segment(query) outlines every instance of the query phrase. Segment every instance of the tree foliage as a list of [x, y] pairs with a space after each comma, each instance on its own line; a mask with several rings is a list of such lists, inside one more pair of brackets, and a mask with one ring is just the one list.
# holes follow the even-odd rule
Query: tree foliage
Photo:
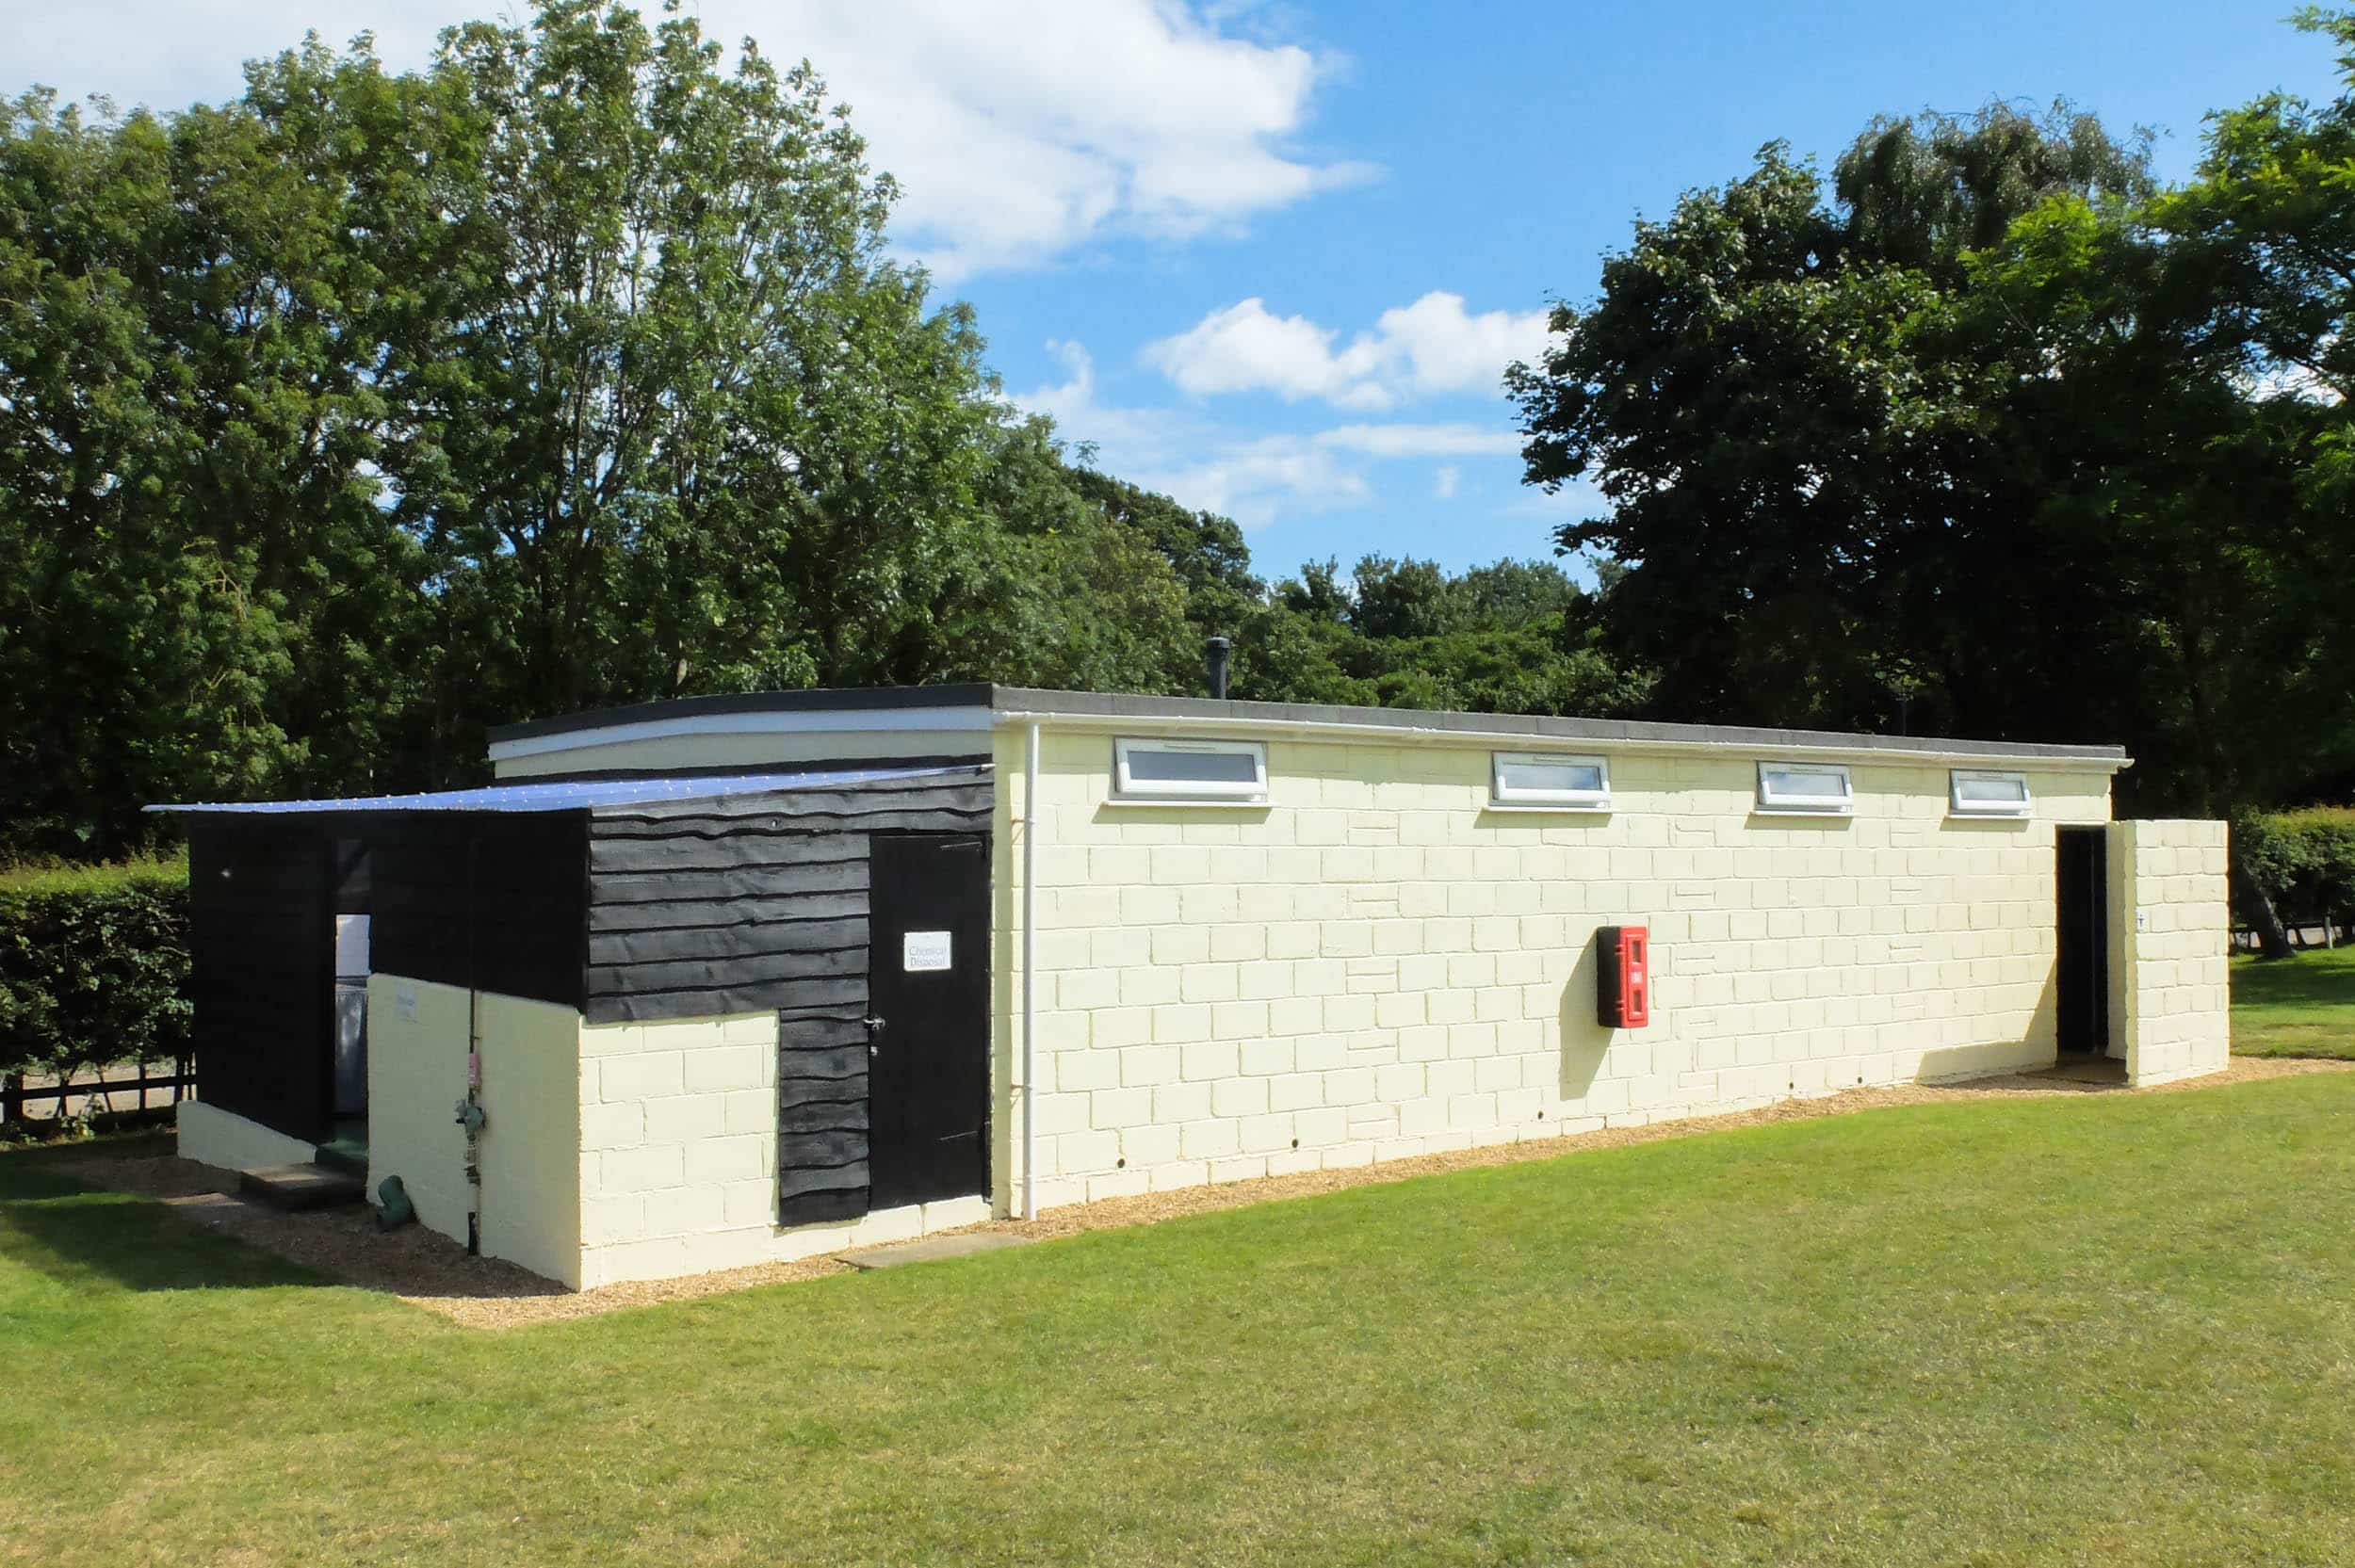
[[455, 27], [422, 72], [387, 73], [364, 39], [341, 53], [312, 42], [251, 68], [241, 99], [166, 117], [89, 118], [37, 91], [13, 104], [0, 131], [0, 794], [8, 850], [101, 854], [139, 840], [146, 800], [414, 786], [472, 775], [490, 721], [690, 692], [976, 676], [1156, 690], [1194, 665], [1185, 567], [996, 396], [969, 310], [934, 303], [926, 279], [884, 252], [891, 187], [807, 65], [781, 71], [748, 44], [731, 58], [677, 13], [651, 26], [633, 9], [551, 0], [528, 23]]
[[[1902, 700], [1920, 728], [1994, 738], [2122, 740], [2139, 760], [2120, 784], [2130, 808], [2211, 812], [2293, 796], [2355, 758], [2345, 602], [2350, 602], [2344, 352], [2355, 98], [2319, 108], [2273, 97], [2215, 120], [2196, 180], [2161, 191], [2148, 173], [2148, 135], [2119, 139], [2068, 106], [1875, 122], [1838, 161], [1830, 184], [1776, 146], [1741, 181], [1690, 195], [1606, 263], [1598, 301], [1556, 310], [1549, 352], [1510, 378], [1523, 418], [1527, 478], [1549, 489], [1591, 475], [1611, 509], [1560, 530], [1563, 549], [1608, 552], [1624, 573], [1605, 595], [1605, 646], [1619, 661], [1659, 671], [1649, 701], [1666, 717], [1889, 728]], [[2347, 40], [2343, 18], [2307, 22]]]
[[1504, 560], [1452, 577], [1434, 562], [1369, 555], [1343, 583], [1335, 561], [1307, 563], [1300, 576], [1277, 583], [1267, 602], [1242, 621], [1235, 653], [1235, 695], [1250, 699], [1515, 713], [1603, 715], [1625, 711], [1640, 699], [1644, 687], [1600, 652], [1595, 600], [1551, 562]]
[[684, 14], [548, 0], [527, 22], [454, 27], [418, 72], [312, 41], [252, 68], [237, 100], [165, 116], [78, 111], [36, 89], [0, 115], [0, 853], [111, 854], [146, 835], [138, 806], [158, 800], [414, 787], [479, 777], [486, 724], [608, 703], [760, 687], [982, 680], [1130, 691], [1199, 691], [1203, 639], [1232, 637], [1238, 697], [1816, 725], [2128, 744], [2122, 806], [2216, 813], [2342, 792], [2355, 776], [2355, 21], [2334, 11], [2301, 18], [2339, 50], [2349, 89], [2321, 105], [2274, 94], [2212, 119], [2194, 178], [2159, 188], [2145, 132], [2120, 137], [2066, 104], [1874, 121], [1825, 174], [1776, 143], [1738, 180], [1690, 194], [1608, 260], [1593, 303], [1556, 309], [1547, 353], [1509, 376], [1534, 485], [1594, 479], [1607, 510], [1559, 530], [1596, 580], [1510, 558], [1463, 574], [1375, 553], [1263, 581], [1236, 523], [1107, 476], [999, 396], [976, 320], [885, 248], [894, 187], [812, 69], [711, 43]]

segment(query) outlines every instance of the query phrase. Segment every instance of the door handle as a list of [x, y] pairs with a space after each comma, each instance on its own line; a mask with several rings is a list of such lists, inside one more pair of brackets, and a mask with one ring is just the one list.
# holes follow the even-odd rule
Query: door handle
[[881, 1016], [868, 1015], [861, 1020], [869, 1034], [869, 1050], [871, 1060], [878, 1055], [879, 1047], [873, 1039], [886, 1027], [886, 1020]]

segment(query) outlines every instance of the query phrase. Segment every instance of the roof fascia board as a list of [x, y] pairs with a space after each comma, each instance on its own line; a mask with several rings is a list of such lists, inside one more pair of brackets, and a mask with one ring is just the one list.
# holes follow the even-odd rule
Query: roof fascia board
[[491, 741], [487, 756], [495, 763], [616, 744], [713, 736], [785, 734], [933, 732], [952, 731], [987, 732], [994, 726], [989, 707], [963, 704], [939, 706], [819, 710], [756, 710], [691, 714], [580, 728]]
[[1734, 736], [1684, 738], [1548, 732], [1533, 729], [1462, 727], [1276, 718], [1264, 719], [1137, 712], [1123, 714], [1071, 713], [1049, 708], [1009, 707], [996, 711], [999, 722], [1101, 734], [1161, 732], [1238, 737], [1297, 736], [1389, 745], [1576, 745], [1620, 754], [1726, 754], [1892, 765], [1942, 763], [1960, 766], [2006, 765], [2013, 768], [2114, 774], [2133, 765], [2123, 752], [2022, 751], [1990, 743], [1990, 749], [1959, 749], [1932, 742], [1909, 745], [1844, 744], [1818, 736]]

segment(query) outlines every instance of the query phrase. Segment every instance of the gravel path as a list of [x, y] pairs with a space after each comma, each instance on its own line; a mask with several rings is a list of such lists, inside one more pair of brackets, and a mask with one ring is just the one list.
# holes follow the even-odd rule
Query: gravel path
[[[677, 1279], [612, 1285], [577, 1293], [508, 1263], [468, 1256], [462, 1246], [416, 1225], [381, 1234], [365, 1206], [289, 1214], [235, 1197], [236, 1173], [177, 1158], [161, 1138], [59, 1162], [53, 1169], [94, 1187], [156, 1198], [189, 1221], [278, 1254], [344, 1285], [386, 1292], [467, 1327], [504, 1329], [846, 1272], [850, 1267], [836, 1255]], [[1044, 1238], [1131, 1225], [1356, 1187], [1765, 1123], [1811, 1120], [1884, 1107], [2088, 1093], [2168, 1093], [2314, 1073], [2355, 1072], [2355, 1061], [2236, 1058], [2225, 1073], [2141, 1091], [2049, 1074], [2009, 1075], [1952, 1084], [1866, 1088], [1740, 1111], [1394, 1160], [1372, 1166], [1323, 1171], [1061, 1207], [1032, 1221], [996, 1221], [966, 1228]]]

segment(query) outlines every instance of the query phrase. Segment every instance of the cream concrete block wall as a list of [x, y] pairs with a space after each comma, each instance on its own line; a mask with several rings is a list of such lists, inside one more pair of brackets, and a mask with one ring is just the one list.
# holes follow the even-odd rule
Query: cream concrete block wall
[[[481, 1251], [572, 1286], [579, 1285], [580, 1228], [579, 1141], [580, 1138], [580, 1015], [576, 1010], [544, 1002], [485, 993], [481, 998], [481, 1101], [486, 1121], [479, 1141]], [[443, 1114], [456, 1129], [454, 1097]]]
[[469, 994], [465, 989], [377, 972], [368, 982], [368, 1193], [372, 1199], [387, 1176], [398, 1175], [424, 1226], [463, 1243], [475, 1196], [465, 1175], [465, 1135], [455, 1120], [454, 1106], [465, 1093], [470, 1031]]
[[[424, 1225], [461, 1243], [467, 1237], [467, 1215], [479, 1207], [481, 1252], [569, 1285], [577, 1285], [579, 1189], [577, 1177], [579, 1014], [562, 1006], [485, 992], [471, 1006], [465, 988], [376, 973], [369, 980], [368, 1191], [372, 1202], [384, 1178], [398, 1174]], [[466, 1140], [454, 1109], [465, 1093], [470, 1030], [479, 1032], [485, 1125], [479, 1140], [479, 1188], [465, 1179]]]
[[2129, 1080], [2137, 1085], [2162, 1083], [2222, 1071], [2230, 1063], [2229, 999], [2228, 823], [2203, 820], [2129, 820], [2110, 825], [2108, 851], [2113, 1037], [2122, 1039]]
[[[2107, 768], [2029, 768], [2035, 813], [2027, 821], [1948, 820], [1945, 763], [1854, 762], [1855, 815], [1812, 819], [1755, 814], [1753, 755], [1613, 752], [1614, 813], [1507, 813], [1487, 808], [1489, 745], [1342, 743], [1269, 736], [1270, 805], [1250, 809], [1112, 804], [1109, 735], [1048, 728], [1043, 736], [1037, 833], [1038, 1081], [1032, 1088], [1041, 1206], [1726, 1109], [1866, 1084], [1958, 1076], [2049, 1062], [2055, 1055], [2055, 825], [2109, 819]], [[1643, 923], [1652, 931], [1653, 1025], [1608, 1032], [1594, 1024], [1596, 928]], [[1018, 847], [1001, 855], [999, 1040], [1018, 1041]], [[1001, 846], [1022, 814], [1023, 735], [1012, 726], [998, 735]]]
[[184, 1100], [176, 1109], [176, 1150], [179, 1157], [220, 1168], [238, 1171], [277, 1164], [310, 1164], [316, 1153], [316, 1146], [208, 1104]]
[[989, 1218], [988, 1201], [979, 1197], [874, 1212], [854, 1222], [779, 1228], [777, 1222], [777, 1019], [773, 1011], [640, 1024], [586, 1025], [579, 1030], [579, 1123], [580, 1261], [577, 1287], [672, 1277], [816, 1255], [854, 1246], [905, 1238]]

